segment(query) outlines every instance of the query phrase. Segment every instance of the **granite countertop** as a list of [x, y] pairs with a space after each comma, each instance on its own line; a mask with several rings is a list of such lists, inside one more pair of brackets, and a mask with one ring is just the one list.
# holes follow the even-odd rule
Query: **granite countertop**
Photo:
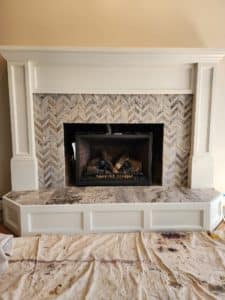
[[72, 204], [117, 203], [161, 203], [184, 202], [209, 202], [221, 194], [213, 189], [194, 189], [163, 186], [139, 187], [122, 187], [68, 187], [57, 189], [45, 189], [36, 191], [10, 192], [4, 197], [6, 197], [22, 205], [40, 205], [63, 204]]

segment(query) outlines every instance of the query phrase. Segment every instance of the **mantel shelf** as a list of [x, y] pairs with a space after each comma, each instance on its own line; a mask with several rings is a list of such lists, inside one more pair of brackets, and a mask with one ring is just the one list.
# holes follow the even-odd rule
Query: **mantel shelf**
[[127, 58], [133, 58], [134, 62], [139, 59], [139, 63], [144, 60], [152, 58], [151, 63], [159, 62], [163, 60], [168, 62], [172, 61], [192, 63], [205, 62], [215, 62], [221, 60], [225, 55], [225, 49], [220, 48], [216, 49], [204, 48], [117, 48], [107, 47], [103, 48], [93, 47], [45, 47], [17, 46], [4, 45], [0, 47], [0, 53], [8, 60], [41, 60], [49, 59], [50, 61], [59, 58], [65, 60], [70, 60], [77, 57], [82, 58], [89, 58], [94, 55], [95, 59], [99, 56], [104, 59], [111, 59], [113, 55], [117, 59], [122, 58], [125, 60], [122, 62], [126, 64]]

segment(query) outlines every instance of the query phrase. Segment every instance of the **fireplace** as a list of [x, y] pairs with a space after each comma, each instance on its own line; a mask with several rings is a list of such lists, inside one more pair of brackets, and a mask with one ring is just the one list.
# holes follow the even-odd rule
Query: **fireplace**
[[133, 186], [145, 186], [155, 184], [162, 185], [162, 161], [163, 139], [163, 124], [64, 124], [65, 157], [67, 185], [88, 186], [114, 186], [118, 185]]
[[[212, 134], [215, 122], [214, 107], [216, 100], [216, 78], [218, 62], [224, 57], [224, 50], [196, 49], [76, 49], [58, 48], [0, 47], [0, 53], [8, 60], [8, 67], [13, 156], [11, 162], [11, 173], [12, 189], [17, 191], [36, 190], [40, 188], [65, 187], [71, 180], [67, 169], [71, 168], [67, 158], [65, 163], [64, 138], [64, 124], [75, 123], [87, 123], [91, 124], [100, 123], [147, 123], [164, 125], [163, 150], [163, 173], [155, 179], [155, 171], [154, 148], [152, 155], [152, 185], [156, 180], [165, 186], [189, 186], [193, 188], [202, 188], [213, 187], [214, 160], [212, 151], [213, 147]], [[153, 147], [156, 139], [153, 133], [152, 142]]]
[[[224, 56], [224, 50], [196, 49], [83, 49], [0, 47], [1, 52], [8, 62], [9, 86], [13, 155], [11, 162], [12, 194], [4, 197], [4, 223], [18, 234], [55, 233], [78, 233], [150, 230], [213, 230], [222, 218], [221, 209], [222, 195], [206, 191], [186, 190], [187, 185], [192, 188], [213, 188], [213, 133], [215, 118], [217, 64]], [[89, 184], [96, 185], [135, 185], [138, 180], [138, 184], [159, 186], [99, 187], [82, 187]], [[15, 195], [20, 195], [28, 206], [13, 200]], [[95, 171], [90, 179], [87, 170], [93, 163]], [[134, 171], [133, 162], [140, 167]], [[53, 205], [49, 205], [48, 197], [53, 201]], [[121, 158], [125, 164], [121, 166]]]

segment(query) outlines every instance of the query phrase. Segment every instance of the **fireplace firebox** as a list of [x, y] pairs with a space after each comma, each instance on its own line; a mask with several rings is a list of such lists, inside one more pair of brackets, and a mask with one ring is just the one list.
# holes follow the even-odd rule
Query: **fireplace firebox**
[[161, 184], [162, 180], [162, 156], [163, 134], [163, 124], [64, 124], [66, 171], [67, 185], [88, 186], [146, 186], [154, 184]]

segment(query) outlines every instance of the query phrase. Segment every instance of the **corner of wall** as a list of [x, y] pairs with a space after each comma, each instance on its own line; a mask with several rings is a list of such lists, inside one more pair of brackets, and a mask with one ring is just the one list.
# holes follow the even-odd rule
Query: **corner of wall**
[[0, 56], [0, 196], [7, 192], [11, 189], [10, 169], [11, 149], [11, 137], [10, 124], [9, 101], [8, 87], [7, 68], [7, 64], [5, 60]]

